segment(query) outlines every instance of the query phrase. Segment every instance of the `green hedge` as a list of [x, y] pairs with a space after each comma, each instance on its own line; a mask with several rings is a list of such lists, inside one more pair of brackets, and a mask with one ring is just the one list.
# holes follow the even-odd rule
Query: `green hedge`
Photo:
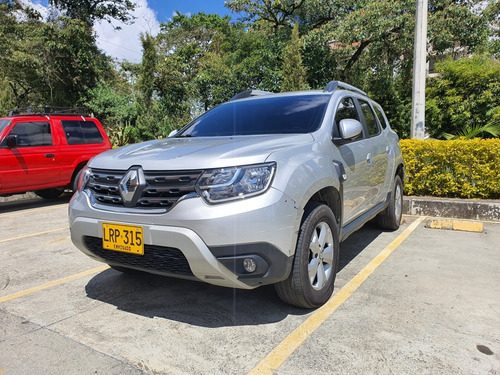
[[400, 140], [400, 144], [405, 162], [406, 168], [405, 194], [418, 196], [427, 195], [439, 197], [476, 198], [489, 199], [500, 199], [500, 139], [483, 139], [443, 141], [431, 140], [424, 141], [410, 139]]

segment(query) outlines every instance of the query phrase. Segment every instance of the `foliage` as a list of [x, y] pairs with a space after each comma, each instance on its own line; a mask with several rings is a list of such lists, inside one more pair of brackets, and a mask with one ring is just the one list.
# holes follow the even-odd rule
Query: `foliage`
[[85, 105], [90, 110], [94, 116], [98, 118], [105, 128], [111, 141], [114, 146], [120, 146], [125, 144], [134, 142], [133, 131], [134, 125], [137, 115], [137, 110], [132, 93], [128, 92], [125, 88], [119, 91], [109, 84], [101, 82], [94, 88], [90, 90], [88, 94], [89, 98]]
[[464, 138], [462, 139], [472, 139], [480, 136], [484, 134], [490, 135], [493, 137], [500, 137], [500, 123], [495, 124], [489, 124], [481, 126], [482, 125], [468, 125], [464, 128], [456, 135], [454, 135], [447, 133], [444, 134], [444, 138], [448, 140]]
[[496, 199], [500, 198], [500, 153], [500, 139], [485, 139], [441, 141], [435, 140], [431, 141], [411, 140], [401, 140], [400, 144], [405, 162], [407, 179], [405, 183], [405, 194], [412, 195], [429, 195], [441, 197], [480, 198]]
[[[475, 56], [471, 58], [464, 58], [456, 61], [447, 60], [437, 64], [438, 77], [433, 78], [428, 81], [426, 108], [426, 124], [432, 136], [438, 138], [443, 137], [446, 133], [453, 134], [459, 134], [467, 129], [483, 129], [483, 132], [492, 129], [498, 128], [500, 120], [500, 63], [485, 56]], [[490, 135], [497, 136], [495, 132], [489, 131]]]
[[297, 91], [310, 89], [306, 81], [306, 70], [302, 64], [301, 49], [301, 44], [298, 27], [298, 23], [296, 23], [292, 31], [291, 40], [284, 50], [283, 65], [283, 81], [281, 87], [281, 91], [285, 92], [288, 91]]
[[[178, 14], [163, 25], [158, 36], [142, 35], [143, 59], [141, 64], [123, 64], [118, 74], [106, 56], [98, 50], [92, 25], [99, 20], [132, 22], [133, 0], [48, 0], [67, 17], [42, 19], [38, 13], [15, 0], [0, 0], [0, 87], [6, 90], [0, 97], [0, 110], [8, 106], [49, 105], [72, 106], [86, 104], [101, 118], [117, 144], [167, 136], [172, 129], [181, 127], [203, 112], [229, 99], [236, 93], [250, 88], [276, 92], [310, 87], [321, 90], [330, 80], [339, 79], [364, 89], [384, 107], [393, 128], [403, 137], [409, 136], [411, 109], [411, 89], [415, 8], [415, 0], [342, 0], [333, 2], [321, 0], [228, 0], [225, 5], [241, 18], [235, 22], [228, 16], [200, 13], [189, 16]], [[432, 0], [428, 2], [429, 18], [429, 49], [433, 55], [457, 57], [479, 51], [495, 53], [499, 27], [498, 0]], [[451, 132], [455, 134], [476, 128], [489, 129], [500, 120], [498, 105], [481, 114], [484, 123], [478, 122], [476, 112], [470, 112], [475, 124], [467, 124], [462, 121], [450, 122], [438, 113], [441, 103], [430, 101], [430, 130], [433, 135]], [[451, 90], [435, 100], [452, 100], [457, 93]], [[499, 98], [497, 88], [490, 88], [491, 94], [493, 103]], [[454, 121], [467, 112], [458, 110], [454, 115]], [[487, 95], [483, 95], [481, 105], [487, 106]]]
[[[104, 77], [111, 74], [112, 70], [108, 59], [96, 47], [95, 38], [92, 32], [84, 22], [67, 18], [62, 18], [52, 22], [44, 22], [40, 20], [38, 15], [28, 10], [21, 10], [17, 8], [10, 8], [0, 3], [0, 47], [2, 51], [0, 58], [0, 70], [8, 82], [10, 94], [14, 105], [19, 107], [26, 106], [48, 105], [55, 106], [75, 106], [83, 102], [88, 91], [96, 85], [99, 76]], [[24, 17], [16, 16], [15, 11], [23, 13]]]
[[92, 26], [97, 20], [105, 20], [109, 22], [113, 19], [125, 22], [131, 21], [132, 17], [129, 12], [133, 11], [135, 8], [135, 3], [130, 0], [49, 0], [50, 4], [63, 11], [67, 17], [85, 22], [88, 26]]

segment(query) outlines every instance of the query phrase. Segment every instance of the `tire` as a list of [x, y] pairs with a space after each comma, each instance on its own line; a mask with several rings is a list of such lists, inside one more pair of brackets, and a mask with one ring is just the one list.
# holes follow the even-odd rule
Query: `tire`
[[77, 192], [79, 180], [83, 169], [84, 168], [80, 169], [73, 180], [71, 184], [71, 186], [73, 193]]
[[378, 215], [377, 218], [378, 224], [380, 228], [388, 230], [397, 230], [400, 226], [401, 221], [402, 217], [403, 205], [403, 185], [400, 176], [396, 174], [394, 181], [394, 187], [390, 195], [389, 199], [389, 203], [385, 210]]
[[274, 285], [278, 295], [284, 302], [303, 308], [313, 308], [321, 306], [328, 301], [333, 292], [335, 279], [338, 267], [339, 251], [339, 235], [338, 226], [333, 213], [327, 205], [315, 203], [307, 206], [301, 226], [291, 273], [287, 279]]
[[61, 196], [64, 192], [64, 187], [58, 187], [56, 188], [51, 188], [39, 190], [34, 191], [35, 194], [42, 198], [47, 199], [55, 199]]

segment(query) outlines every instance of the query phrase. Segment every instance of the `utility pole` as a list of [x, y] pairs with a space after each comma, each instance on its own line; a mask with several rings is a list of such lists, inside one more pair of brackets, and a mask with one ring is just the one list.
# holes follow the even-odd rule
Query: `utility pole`
[[428, 3], [424, 0], [417, 0], [414, 52], [413, 76], [412, 107], [411, 138], [424, 139], [425, 129], [425, 93], [426, 73], [427, 41], [427, 11]]

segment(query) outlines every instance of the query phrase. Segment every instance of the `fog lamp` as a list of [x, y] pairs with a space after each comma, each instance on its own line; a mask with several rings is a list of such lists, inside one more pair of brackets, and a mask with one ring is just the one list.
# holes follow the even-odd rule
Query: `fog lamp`
[[243, 265], [246, 271], [250, 273], [252, 273], [256, 271], [257, 265], [254, 259], [250, 258], [245, 258], [243, 261]]

